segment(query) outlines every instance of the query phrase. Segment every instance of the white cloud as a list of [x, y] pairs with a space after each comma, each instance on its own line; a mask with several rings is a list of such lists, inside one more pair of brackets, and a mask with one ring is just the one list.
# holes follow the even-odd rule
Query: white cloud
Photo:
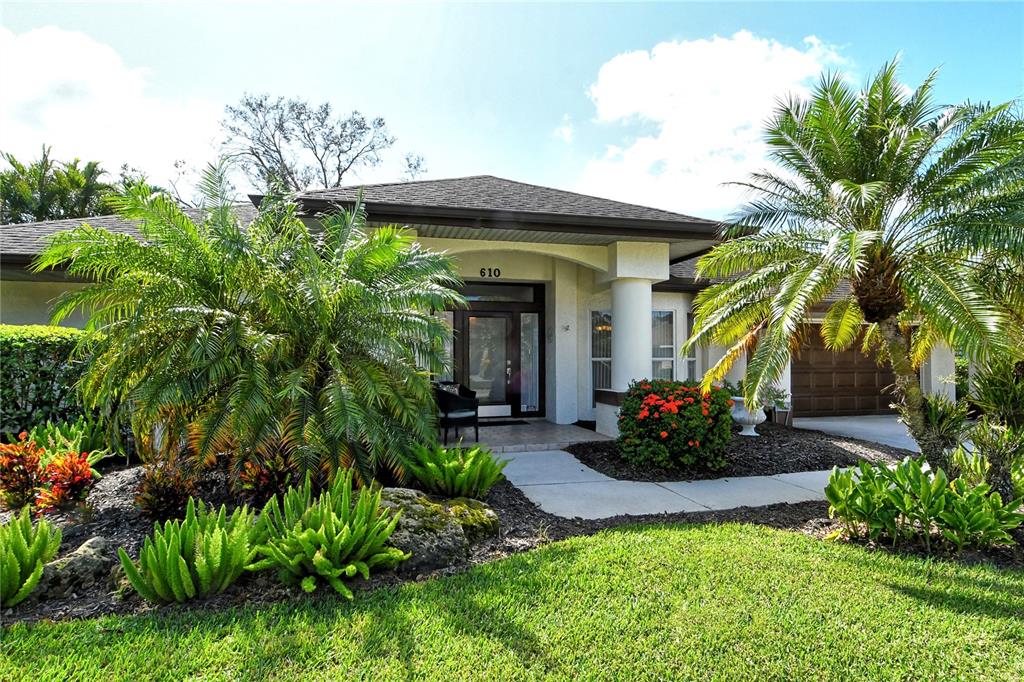
[[153, 92], [147, 69], [129, 67], [114, 49], [82, 33], [47, 26], [19, 34], [0, 28], [0, 64], [8, 65], [0, 74], [0, 149], [25, 160], [37, 158], [43, 144], [52, 145], [54, 158], [66, 161], [76, 156], [86, 161], [96, 160], [115, 177], [123, 162], [148, 173], [151, 181], [162, 185], [175, 176], [174, 161], [180, 159], [199, 168], [216, 156], [215, 142], [219, 131], [220, 106], [202, 99], [165, 97]]
[[573, 142], [574, 136], [574, 126], [569, 115], [564, 113], [561, 124], [552, 131], [552, 136], [568, 144]]
[[805, 95], [822, 70], [848, 63], [835, 48], [810, 35], [797, 48], [741, 31], [729, 37], [658, 43], [653, 49], [620, 54], [604, 64], [589, 92], [600, 124], [622, 124], [623, 138], [586, 166], [577, 185], [581, 191], [708, 217], [723, 217], [743, 202], [743, 191], [721, 183], [745, 179], [747, 174], [765, 165], [765, 147], [761, 140], [761, 124], [770, 116], [778, 98], [790, 93]]

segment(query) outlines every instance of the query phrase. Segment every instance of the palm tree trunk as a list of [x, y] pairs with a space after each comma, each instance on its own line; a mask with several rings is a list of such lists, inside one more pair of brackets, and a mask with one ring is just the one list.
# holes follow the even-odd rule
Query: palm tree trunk
[[920, 385], [919, 377], [910, 358], [910, 344], [894, 319], [890, 318], [878, 323], [879, 332], [884, 340], [891, 367], [895, 377], [895, 392], [902, 408], [901, 412], [909, 430], [927, 461], [933, 466], [945, 466], [944, 452], [935, 450], [927, 435], [926, 421], [924, 407], [925, 397]]

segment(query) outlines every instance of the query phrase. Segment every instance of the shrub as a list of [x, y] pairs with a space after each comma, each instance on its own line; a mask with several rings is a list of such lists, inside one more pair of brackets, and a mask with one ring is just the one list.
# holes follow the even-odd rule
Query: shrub
[[83, 335], [81, 330], [63, 327], [32, 325], [0, 325], [0, 374], [3, 378], [0, 388], [0, 432], [18, 433], [35, 424], [40, 424], [50, 420], [62, 420], [77, 417], [81, 412], [74, 389], [80, 370], [72, 360], [72, 352]]
[[640, 380], [630, 385], [620, 410], [618, 448], [623, 457], [635, 463], [652, 464], [663, 467], [704, 467], [710, 469], [720, 469], [726, 466], [725, 449], [732, 436], [731, 399], [727, 391], [715, 386], [705, 396], [697, 383], [662, 380]]
[[1016, 511], [1020, 506], [1021, 500], [1015, 500], [1004, 504], [998, 492], [989, 492], [990, 488], [986, 485], [971, 486], [962, 480], [953, 481], [946, 509], [940, 513], [942, 535], [960, 551], [969, 544], [984, 547], [1000, 544], [1007, 545], [1015, 543], [1009, 532], [1024, 523], [1024, 515]]
[[502, 478], [502, 470], [508, 464], [507, 460], [497, 461], [489, 449], [479, 447], [467, 448], [449, 448], [439, 445], [428, 446], [418, 445], [411, 450], [415, 462], [407, 468], [425, 491], [449, 497], [470, 497], [480, 499], [486, 496], [491, 487]]
[[256, 556], [255, 546], [261, 540], [262, 526], [254, 523], [254, 513], [244, 506], [237, 508], [229, 517], [223, 505], [217, 512], [190, 498], [184, 519], [180, 521], [167, 521], [163, 527], [155, 523], [153, 534], [145, 539], [137, 565], [121, 547], [118, 552], [121, 564], [132, 586], [147, 601], [158, 603], [184, 602], [190, 599], [219, 593], [235, 582]]
[[41, 512], [50, 512], [70, 508], [84, 501], [95, 482], [87, 453], [68, 452], [59, 455], [46, 465], [41, 477], [41, 487], [36, 499], [37, 509]]
[[28, 431], [28, 439], [37, 443], [48, 452], [67, 451], [95, 453], [107, 453], [105, 431], [102, 420], [90, 415], [83, 415], [72, 421], [49, 421], [36, 425]]
[[[959, 445], [967, 429], [968, 406], [967, 401], [953, 400], [941, 394], [925, 396], [922, 409], [924, 418], [924, 431], [918, 436], [917, 441], [926, 460], [936, 467], [951, 469], [951, 454]], [[898, 408], [904, 419], [908, 424], [911, 417], [902, 403]]]
[[1005, 425], [996, 423], [987, 416], [979, 421], [969, 432], [969, 437], [977, 454], [984, 460], [985, 482], [1006, 499], [1015, 497], [1015, 473], [1024, 461], [1024, 429], [1015, 429]]
[[1019, 499], [1004, 503], [1002, 497], [985, 484], [973, 485], [965, 479], [949, 483], [943, 469], [932, 471], [923, 460], [907, 458], [893, 468], [862, 462], [857, 469], [844, 471], [834, 469], [824, 493], [830, 504], [829, 513], [843, 522], [848, 536], [865, 536], [875, 540], [887, 537], [893, 541], [921, 539], [930, 550], [933, 535], [938, 531], [940, 537], [960, 549], [969, 544], [984, 546], [1013, 542], [1008, 532], [1024, 523], [1024, 515], [1018, 511], [1023, 501]]
[[41, 481], [41, 463], [44, 453], [35, 442], [28, 439], [28, 434], [23, 432], [18, 442], [11, 444], [0, 444], [0, 500], [6, 508], [17, 509], [32, 504]]
[[0, 524], [0, 604], [4, 607], [14, 606], [28, 597], [38, 584], [45, 564], [53, 559], [59, 548], [61, 540], [61, 531], [52, 527], [45, 519], [41, 519], [33, 526], [29, 513], [29, 508], [25, 506], [19, 516], [12, 519], [7, 524]]
[[242, 463], [242, 467], [237, 479], [236, 488], [246, 501], [253, 504], [263, 505], [276, 494], [281, 494], [296, 481], [296, 468], [292, 460], [285, 454], [277, 450], [272, 456], [257, 460], [249, 460]]
[[136, 506], [144, 516], [159, 521], [180, 518], [185, 514], [189, 500], [195, 491], [194, 479], [182, 470], [175, 459], [159, 460], [144, 465], [142, 477], [137, 487], [134, 500]]
[[1024, 429], [1024, 363], [1013, 363], [1008, 361], [994, 363], [989, 366], [981, 366], [975, 374], [973, 400], [991, 420], [1019, 429]]
[[266, 525], [267, 541], [257, 549], [265, 558], [254, 566], [253, 570], [276, 566], [280, 578], [287, 584], [299, 584], [306, 593], [315, 590], [319, 579], [325, 581], [339, 593], [350, 599], [354, 596], [341, 579], [359, 574], [368, 579], [371, 568], [392, 568], [410, 555], [385, 544], [397, 525], [400, 513], [392, 514], [380, 506], [380, 491], [372, 492], [365, 488], [359, 491], [357, 501], [352, 501], [353, 474], [350, 470], [336, 476], [314, 501], [308, 474], [302, 487], [292, 487], [283, 495], [283, 501], [280, 505], [276, 496], [265, 506], [261, 516]]

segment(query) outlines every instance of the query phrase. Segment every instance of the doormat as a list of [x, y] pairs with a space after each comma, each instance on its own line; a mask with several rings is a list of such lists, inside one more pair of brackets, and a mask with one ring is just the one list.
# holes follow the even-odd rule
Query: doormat
[[528, 425], [529, 422], [522, 420], [511, 419], [509, 420], [480, 421], [478, 425], [482, 428], [492, 426], [513, 426]]

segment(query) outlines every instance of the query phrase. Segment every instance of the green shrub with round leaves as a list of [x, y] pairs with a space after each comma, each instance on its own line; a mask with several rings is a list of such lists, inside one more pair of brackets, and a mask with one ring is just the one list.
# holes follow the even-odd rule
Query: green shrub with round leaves
[[63, 327], [36, 325], [0, 325], [0, 433], [18, 433], [49, 421], [73, 420], [82, 414], [74, 387], [80, 369], [72, 359], [72, 352], [84, 333], [79, 329]]

